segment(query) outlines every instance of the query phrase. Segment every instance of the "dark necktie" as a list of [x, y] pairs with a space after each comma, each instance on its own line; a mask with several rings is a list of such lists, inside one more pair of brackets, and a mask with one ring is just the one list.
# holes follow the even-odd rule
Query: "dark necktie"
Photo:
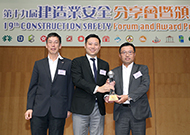
[[95, 63], [96, 58], [95, 60], [95, 58], [91, 58], [89, 59], [93, 61], [93, 65], [94, 77], [96, 83], [97, 77], [97, 71]]

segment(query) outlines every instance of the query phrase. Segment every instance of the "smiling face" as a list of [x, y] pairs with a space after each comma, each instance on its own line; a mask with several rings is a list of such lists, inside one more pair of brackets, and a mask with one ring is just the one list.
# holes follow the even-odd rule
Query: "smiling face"
[[92, 57], [98, 56], [97, 55], [101, 47], [98, 39], [94, 37], [90, 37], [92, 38], [89, 38], [85, 44], [84, 48], [86, 49], [86, 53]]
[[49, 37], [46, 43], [46, 47], [48, 50], [48, 54], [53, 55], [58, 54], [59, 50], [60, 48], [61, 50], [61, 45], [58, 37], [52, 36], [53, 37]]
[[132, 46], [123, 46], [121, 49], [121, 51], [119, 55], [120, 58], [123, 63], [127, 68], [129, 64], [130, 65], [133, 61], [134, 62], [136, 54], [135, 53]]

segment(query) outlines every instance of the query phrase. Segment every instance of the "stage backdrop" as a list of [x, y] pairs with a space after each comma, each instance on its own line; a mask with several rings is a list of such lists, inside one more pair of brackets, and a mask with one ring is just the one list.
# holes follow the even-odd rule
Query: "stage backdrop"
[[84, 37], [90, 33], [95, 33], [99, 35], [103, 41], [102, 46], [118, 46], [124, 41], [132, 42], [137, 46], [150, 46], [185, 47], [190, 46], [190, 37], [189, 33], [190, 29], [190, 2], [181, 0], [177, 1], [79, 1], [81, 2], [71, 0], [67, 1], [53, 0], [40, 1], [12, 0], [0, 1], [1, 18], [0, 19], [0, 46], [43, 46], [48, 33], [53, 31], [58, 33], [62, 36], [63, 44], [66, 46], [84, 46]]

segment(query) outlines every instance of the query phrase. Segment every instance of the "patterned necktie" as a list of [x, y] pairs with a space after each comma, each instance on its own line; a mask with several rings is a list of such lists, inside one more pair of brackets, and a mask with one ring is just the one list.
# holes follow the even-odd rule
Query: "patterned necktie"
[[96, 58], [95, 60], [95, 58], [91, 58], [89, 59], [93, 61], [93, 65], [94, 77], [96, 83], [97, 77], [97, 71], [95, 63]]

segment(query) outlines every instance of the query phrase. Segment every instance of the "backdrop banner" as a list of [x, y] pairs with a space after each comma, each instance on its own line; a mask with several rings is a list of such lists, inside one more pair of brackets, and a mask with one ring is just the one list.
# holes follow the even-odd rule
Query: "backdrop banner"
[[190, 47], [190, 6], [188, 1], [139, 1], [131, 1], [129, 2], [123, 1], [60, 1], [56, 0], [36, 1], [16, 0], [0, 1], [1, 16], [0, 21], [0, 38], [1, 36], [0, 46], [45, 46], [46, 35], [51, 32], [56, 32], [62, 36], [62, 46], [84, 46], [84, 39], [88, 34], [93, 33], [98, 34], [102, 41], [102, 46], [119, 46], [124, 42], [132, 42], [135, 46], [166, 47]]

